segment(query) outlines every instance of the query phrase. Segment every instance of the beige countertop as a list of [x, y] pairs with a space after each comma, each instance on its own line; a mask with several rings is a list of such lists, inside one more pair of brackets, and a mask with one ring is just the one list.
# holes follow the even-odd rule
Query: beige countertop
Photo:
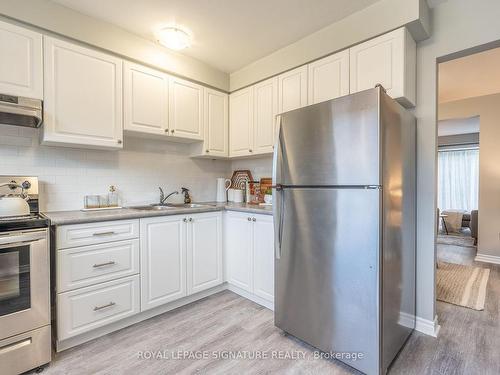
[[122, 208], [113, 210], [93, 211], [82, 211], [78, 210], [68, 211], [63, 211], [43, 212], [43, 215], [49, 219], [52, 225], [63, 225], [85, 223], [117, 220], [134, 219], [148, 217], [175, 215], [183, 214], [196, 213], [219, 211], [234, 211], [268, 215], [272, 215], [272, 206], [267, 206], [251, 205], [244, 203], [221, 203], [210, 202], [206, 203], [199, 203], [207, 206], [193, 208], [177, 207], [166, 210], [142, 210], [131, 208]]

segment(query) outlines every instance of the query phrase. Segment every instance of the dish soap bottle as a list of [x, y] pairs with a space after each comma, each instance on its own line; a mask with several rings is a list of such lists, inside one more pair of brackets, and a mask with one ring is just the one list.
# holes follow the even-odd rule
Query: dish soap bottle
[[189, 189], [182, 187], [181, 190], [184, 195], [184, 203], [186, 204], [190, 204], [191, 202], [191, 198], [189, 194]]
[[108, 207], [118, 207], [118, 195], [116, 191], [116, 187], [113, 185], [112, 184], [109, 188], [108, 199]]

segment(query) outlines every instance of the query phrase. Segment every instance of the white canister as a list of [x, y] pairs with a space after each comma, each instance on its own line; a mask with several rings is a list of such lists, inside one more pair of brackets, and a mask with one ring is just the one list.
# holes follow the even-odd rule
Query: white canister
[[217, 178], [216, 202], [226, 202], [226, 193], [231, 185], [231, 181], [228, 179], [222, 178]]
[[233, 202], [238, 203], [239, 203], [243, 202], [244, 198], [244, 190], [240, 189], [231, 189], [229, 190], [234, 190], [233, 195]]

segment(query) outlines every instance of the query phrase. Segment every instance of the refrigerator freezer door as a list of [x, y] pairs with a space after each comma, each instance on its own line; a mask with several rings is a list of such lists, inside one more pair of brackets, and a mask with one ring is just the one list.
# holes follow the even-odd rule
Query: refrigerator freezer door
[[284, 185], [293, 185], [312, 186], [321, 185], [328, 186], [351, 185], [380, 185], [379, 120], [378, 102], [379, 98], [379, 89], [372, 89], [358, 93], [285, 113], [281, 117], [281, 123], [278, 143], [282, 159], [282, 171], [275, 182]]
[[275, 261], [276, 273], [275, 296], [275, 322], [276, 326], [321, 350], [328, 352], [351, 352], [362, 353], [363, 358], [352, 361], [344, 358], [345, 363], [368, 374], [379, 374], [379, 286], [380, 210], [381, 189], [318, 189], [286, 188], [281, 191], [281, 199], [284, 199], [280, 258]]

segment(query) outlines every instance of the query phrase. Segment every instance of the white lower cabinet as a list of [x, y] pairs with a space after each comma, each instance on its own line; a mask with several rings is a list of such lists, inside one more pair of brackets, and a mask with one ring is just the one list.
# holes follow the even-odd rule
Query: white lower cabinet
[[253, 215], [256, 220], [253, 224], [253, 291], [256, 295], [272, 302], [274, 301], [274, 261], [275, 257], [274, 246], [274, 239], [273, 216]]
[[202, 291], [223, 283], [222, 260], [222, 214], [218, 212], [216, 213], [208, 213], [193, 215], [188, 218], [187, 243], [187, 289], [188, 295]]
[[225, 248], [226, 264], [227, 282], [247, 291], [252, 292], [252, 262], [253, 258], [252, 247], [252, 222], [250, 216], [246, 214], [234, 213], [226, 213], [225, 230]]
[[58, 339], [63, 340], [80, 334], [109, 324], [122, 319], [136, 314], [140, 311], [139, 284], [139, 275], [123, 278], [112, 281], [63, 293], [58, 294], [57, 299], [57, 309], [58, 313], [57, 326]]
[[140, 220], [141, 243], [141, 312], [180, 298], [186, 296], [186, 226], [181, 216], [165, 216], [164, 217], [146, 218]]
[[158, 217], [141, 219], [141, 312], [215, 286], [222, 283], [222, 237], [221, 212]]
[[228, 284], [236, 286], [240, 289], [272, 303], [274, 302], [274, 235], [273, 220], [272, 216], [255, 214], [232, 212], [227, 212], [225, 219], [225, 248], [227, 280]]
[[139, 273], [139, 239], [128, 240], [80, 247], [61, 250], [57, 252], [57, 291], [62, 292], [67, 291], [96, 284]]

